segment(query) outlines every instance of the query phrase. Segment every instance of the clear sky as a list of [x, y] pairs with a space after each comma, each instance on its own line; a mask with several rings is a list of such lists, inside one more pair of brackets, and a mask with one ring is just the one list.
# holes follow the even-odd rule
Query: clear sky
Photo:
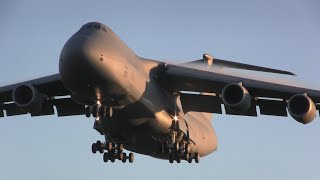
[[[207, 52], [219, 58], [293, 71], [303, 79], [320, 86], [319, 74], [320, 56], [320, 3], [316, 0], [278, 0], [233, 1], [229, 0], [219, 1], [175, 1], [171, 0], [153, 1], [79, 1], [31, 1], [24, 0], [11, 1], [0, 1], [0, 85], [6, 85], [15, 82], [52, 74], [58, 72], [58, 58], [62, 47], [69, 37], [85, 23], [92, 21], [98, 21], [104, 23], [116, 32], [124, 42], [140, 56], [177, 63], [201, 58], [203, 53]], [[92, 129], [93, 120], [80, 116], [61, 118], [53, 116], [31, 118], [27, 115], [0, 119], [0, 180], [23, 179], [45, 179], [49, 180], [66, 179], [149, 179], [156, 180], [165, 178], [194, 179], [253, 180], [287, 179], [296, 180], [320, 179], [320, 123], [319, 118], [307, 126], [295, 122], [291, 117], [283, 118], [264, 116], [257, 118], [216, 115], [212, 121], [219, 139], [219, 151], [201, 159], [201, 164], [189, 164], [185, 162], [178, 164], [171, 164], [167, 161], [159, 160], [136, 154], [134, 164], [110, 163], [103, 163], [101, 155], [91, 155], [91, 144], [102, 137]]]

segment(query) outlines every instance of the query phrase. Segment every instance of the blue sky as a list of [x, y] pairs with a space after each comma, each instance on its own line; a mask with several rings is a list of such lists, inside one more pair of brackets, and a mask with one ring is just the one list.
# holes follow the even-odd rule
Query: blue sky
[[[67, 1], [20, 1], [0, 2], [0, 78], [0, 85], [6, 85], [14, 82], [36, 78], [58, 72], [58, 58], [62, 47], [69, 37], [85, 23], [92, 21], [98, 21], [104, 23], [116, 32], [124, 42], [140, 56], [177, 63], [201, 58], [203, 53], [207, 52], [218, 58], [294, 71], [305, 81], [320, 85], [318, 75], [320, 51], [320, 23], [319, 0], [249, 1], [173, 1], [165, 0], [156, 2], [148, 1]], [[305, 126], [295, 122], [292, 118], [282, 118], [263, 116], [258, 118], [217, 115], [212, 122], [217, 132], [219, 143], [218, 151], [202, 159], [200, 164], [172, 164], [168, 162], [136, 154], [135, 164], [123, 164], [119, 162], [112, 164], [104, 164], [100, 155], [94, 155], [90, 153], [91, 143], [102, 138], [92, 129], [93, 121], [82, 116], [59, 118], [55, 116], [39, 117], [20, 116], [0, 119], [0, 179], [100, 179], [121, 178], [145, 179], [150, 178], [155, 180], [164, 178], [246, 180], [263, 179], [318, 179], [320, 175], [320, 127], [319, 118], [310, 124]]]

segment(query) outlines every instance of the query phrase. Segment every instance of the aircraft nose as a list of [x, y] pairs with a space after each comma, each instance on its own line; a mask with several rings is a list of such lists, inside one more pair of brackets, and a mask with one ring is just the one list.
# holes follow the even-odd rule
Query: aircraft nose
[[98, 81], [100, 77], [98, 75], [101, 68], [101, 59], [100, 61], [101, 56], [101, 52], [99, 52], [99, 48], [94, 40], [84, 36], [80, 36], [76, 37], [69, 39], [63, 48], [60, 56], [59, 67], [61, 78], [63, 82], [68, 89], [72, 91], [72, 90], [77, 89], [73, 92], [80, 89], [84, 89], [82, 90], [88, 89], [88, 85], [92, 84], [93, 80]]
[[63, 48], [61, 55], [60, 62], [60, 63], [65, 64], [69, 64], [75, 68], [74, 66], [75, 66], [80, 63], [87, 63], [92, 59], [94, 59], [96, 55], [95, 50], [94, 43], [90, 42], [89, 38], [83, 36], [79, 36], [81, 37], [72, 38], [67, 42]]

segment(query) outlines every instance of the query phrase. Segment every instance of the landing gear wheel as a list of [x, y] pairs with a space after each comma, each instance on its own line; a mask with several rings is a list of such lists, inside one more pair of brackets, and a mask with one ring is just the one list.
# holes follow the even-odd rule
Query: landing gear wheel
[[176, 159], [177, 163], [181, 163], [181, 157], [178, 156]]
[[131, 153], [129, 155], [129, 161], [131, 164], [134, 160], [134, 155], [135, 154]]
[[109, 158], [109, 156], [107, 152], [103, 154], [103, 160], [104, 162], [108, 162]]
[[124, 158], [124, 157], [123, 153], [119, 153], [118, 157], [119, 155], [118, 159], [120, 160], [123, 160]]
[[123, 152], [124, 149], [123, 144], [120, 143], [118, 147], [118, 151], [121, 152]]
[[122, 162], [125, 163], [127, 159], [127, 157], [126, 153], [122, 153], [123, 155], [123, 157]]
[[92, 152], [94, 155], [97, 151], [96, 144], [94, 142], [92, 145]]
[[173, 154], [171, 152], [169, 155], [169, 162], [172, 163], [174, 162]]
[[90, 107], [87, 106], [85, 109], [85, 114], [88, 119], [91, 115], [91, 112]]
[[102, 154], [104, 152], [101, 141], [97, 141], [96, 143], [96, 147], [97, 151], [98, 151]]
[[111, 151], [113, 148], [113, 143], [112, 142], [108, 142], [106, 143], [107, 151]]
[[200, 162], [200, 156], [197, 152], [195, 155], [195, 162], [198, 163]]

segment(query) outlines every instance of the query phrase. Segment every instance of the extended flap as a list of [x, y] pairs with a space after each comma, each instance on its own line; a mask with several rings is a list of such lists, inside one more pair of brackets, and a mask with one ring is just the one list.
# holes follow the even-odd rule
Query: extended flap
[[221, 104], [221, 100], [220, 97], [208, 95], [188, 94], [180, 94], [180, 98], [183, 110], [184, 110], [184, 113], [186, 113], [190, 111], [201, 112], [208, 112], [213, 113], [222, 114]]
[[58, 115], [59, 117], [61, 116], [65, 116], [80, 115], [85, 114], [85, 106], [77, 103], [72, 100], [73, 99], [67, 98], [63, 98], [65, 99], [55, 99], [54, 102], [55, 107], [56, 105]]
[[20, 108], [14, 103], [9, 103], [11, 104], [4, 104], [3, 107], [6, 112], [6, 116], [12, 116], [26, 114], [28, 113], [24, 111]]
[[260, 114], [265, 115], [281, 116], [288, 117], [287, 106], [286, 102], [279, 100], [260, 99], [259, 99], [257, 101], [257, 105], [259, 106], [260, 110]]
[[37, 113], [31, 113], [31, 116], [38, 116], [53, 115], [54, 113], [54, 108], [52, 102], [49, 101], [43, 105], [41, 112]]

